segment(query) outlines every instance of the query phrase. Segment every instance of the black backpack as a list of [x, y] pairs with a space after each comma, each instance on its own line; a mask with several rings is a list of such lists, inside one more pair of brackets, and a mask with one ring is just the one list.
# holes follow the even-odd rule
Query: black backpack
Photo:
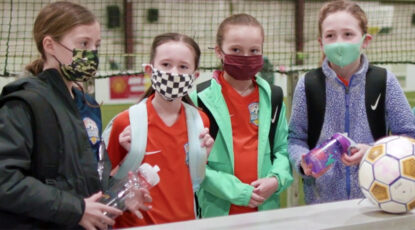
[[[271, 95], [271, 106], [272, 104], [271, 113], [271, 124], [269, 134], [269, 140], [270, 146], [271, 152], [274, 145], [274, 141], [275, 133], [281, 110], [283, 99], [283, 92], [281, 87], [271, 84], [270, 83]], [[217, 124], [212, 114], [211, 113], [200, 99], [198, 96], [198, 106], [208, 115], [210, 123], [210, 129], [209, 127], [211, 138], [215, 139], [219, 129]], [[199, 93], [210, 86], [212, 80], [208, 80], [197, 85], [197, 93]], [[271, 162], [273, 162], [273, 154], [271, 154]]]
[[[387, 74], [386, 69], [370, 65], [366, 75], [365, 98], [366, 111], [368, 120], [372, 135], [375, 140], [387, 135], [387, 129], [385, 119], [385, 104], [386, 82]], [[322, 126], [324, 121], [325, 108], [326, 104], [326, 97], [325, 76], [321, 68], [319, 68], [308, 72], [305, 76], [305, 90], [307, 106], [308, 124], [308, 145], [311, 150], [316, 145], [321, 133]], [[372, 106], [375, 101], [376, 107], [373, 111]]]
[[4, 105], [7, 101], [18, 100], [25, 102], [31, 112], [34, 143], [31, 162], [31, 171], [32, 175], [47, 184], [51, 185], [55, 184], [58, 171], [58, 157], [63, 154], [63, 142], [61, 134], [61, 128], [58, 121], [56, 113], [50, 104], [38, 90], [34, 89], [25, 89], [25, 83], [12, 87], [5, 87], [2, 92], [0, 98], [0, 107]]

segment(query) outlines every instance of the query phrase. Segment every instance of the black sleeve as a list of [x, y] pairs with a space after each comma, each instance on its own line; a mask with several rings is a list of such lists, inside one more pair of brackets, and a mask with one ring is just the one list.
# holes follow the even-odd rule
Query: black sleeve
[[83, 199], [52, 186], [47, 185], [30, 175], [32, 149], [34, 145], [31, 122], [30, 109], [23, 101], [14, 100], [6, 102], [0, 109], [0, 210], [22, 216], [25, 216], [48, 222], [53, 222], [62, 225], [74, 226], [78, 224], [84, 212], [84, 203]]

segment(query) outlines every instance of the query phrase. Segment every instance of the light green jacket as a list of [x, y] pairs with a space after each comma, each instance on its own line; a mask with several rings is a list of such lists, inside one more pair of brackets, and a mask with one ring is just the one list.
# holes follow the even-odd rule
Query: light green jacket
[[[217, 123], [219, 130], [213, 147], [208, 159], [208, 163], [206, 169], [206, 176], [198, 193], [199, 204], [202, 210], [202, 217], [224, 216], [229, 214], [230, 205], [233, 204], [241, 206], [247, 206], [249, 202], [254, 188], [248, 184], [242, 183], [238, 178], [234, 176], [234, 160], [232, 130], [231, 122], [229, 112], [225, 101], [221, 91], [221, 87], [214, 78], [209, 86], [197, 95], [194, 91], [190, 96], [196, 105], [198, 96], [208, 109], [209, 109]], [[283, 104], [277, 126], [274, 142], [274, 148], [272, 153], [276, 157], [272, 165], [271, 163], [269, 139], [269, 132], [271, 120], [271, 96], [269, 83], [257, 76], [256, 81], [259, 87], [259, 110], [258, 119], [259, 123], [258, 144], [258, 178], [277, 176], [279, 185], [278, 190], [257, 209], [264, 210], [275, 209], [279, 207], [279, 194], [289, 186], [293, 181], [292, 174], [287, 151], [287, 136], [288, 132], [287, 123], [285, 115], [285, 105]]]

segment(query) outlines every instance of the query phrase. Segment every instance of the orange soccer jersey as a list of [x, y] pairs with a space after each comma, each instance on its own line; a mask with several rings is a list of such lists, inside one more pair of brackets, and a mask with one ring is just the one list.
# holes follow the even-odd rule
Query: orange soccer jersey
[[[138, 219], [135, 215], [128, 211], [116, 219], [115, 228], [148, 225], [195, 219], [194, 210], [194, 198], [190, 173], [187, 164], [187, 160], [186, 153], [188, 149], [188, 138], [185, 113], [183, 105], [180, 111], [180, 114], [176, 122], [170, 127], [164, 123], [155, 110], [151, 102], [154, 97], [154, 95], [147, 100], [148, 120], [148, 133], [146, 151], [143, 162], [153, 165], [158, 165], [160, 168], [159, 174], [160, 180], [159, 184], [149, 190], [152, 197], [152, 209], [143, 213], [144, 219]], [[119, 135], [129, 124], [129, 115], [128, 111], [123, 111], [114, 122], [108, 146], [108, 151], [113, 167], [117, 166], [125, 156], [127, 152], [124, 148], [120, 146], [118, 139]], [[208, 127], [209, 123], [207, 116], [200, 111], [205, 127]]]
[[[234, 175], [244, 183], [249, 184], [257, 179], [257, 167], [258, 145], [258, 120], [259, 98], [259, 92], [257, 84], [254, 81], [255, 89], [248, 95], [243, 97], [236, 91], [232, 87], [223, 77], [223, 72], [219, 78], [222, 88], [222, 93], [225, 99], [229, 112], [231, 120], [233, 141], [234, 159]], [[236, 214], [256, 211], [256, 208], [250, 208], [241, 206], [231, 205], [229, 214]]]

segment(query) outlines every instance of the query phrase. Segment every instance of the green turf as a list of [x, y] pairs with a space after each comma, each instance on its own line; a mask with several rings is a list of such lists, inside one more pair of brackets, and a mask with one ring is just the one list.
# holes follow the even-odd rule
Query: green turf
[[102, 105], [101, 108], [102, 116], [103, 128], [105, 128], [109, 121], [115, 116], [126, 109], [132, 105], [130, 104], [118, 104], [116, 105]]
[[407, 92], [405, 93], [409, 103], [411, 106], [411, 108], [415, 107], [415, 91], [413, 92]]

